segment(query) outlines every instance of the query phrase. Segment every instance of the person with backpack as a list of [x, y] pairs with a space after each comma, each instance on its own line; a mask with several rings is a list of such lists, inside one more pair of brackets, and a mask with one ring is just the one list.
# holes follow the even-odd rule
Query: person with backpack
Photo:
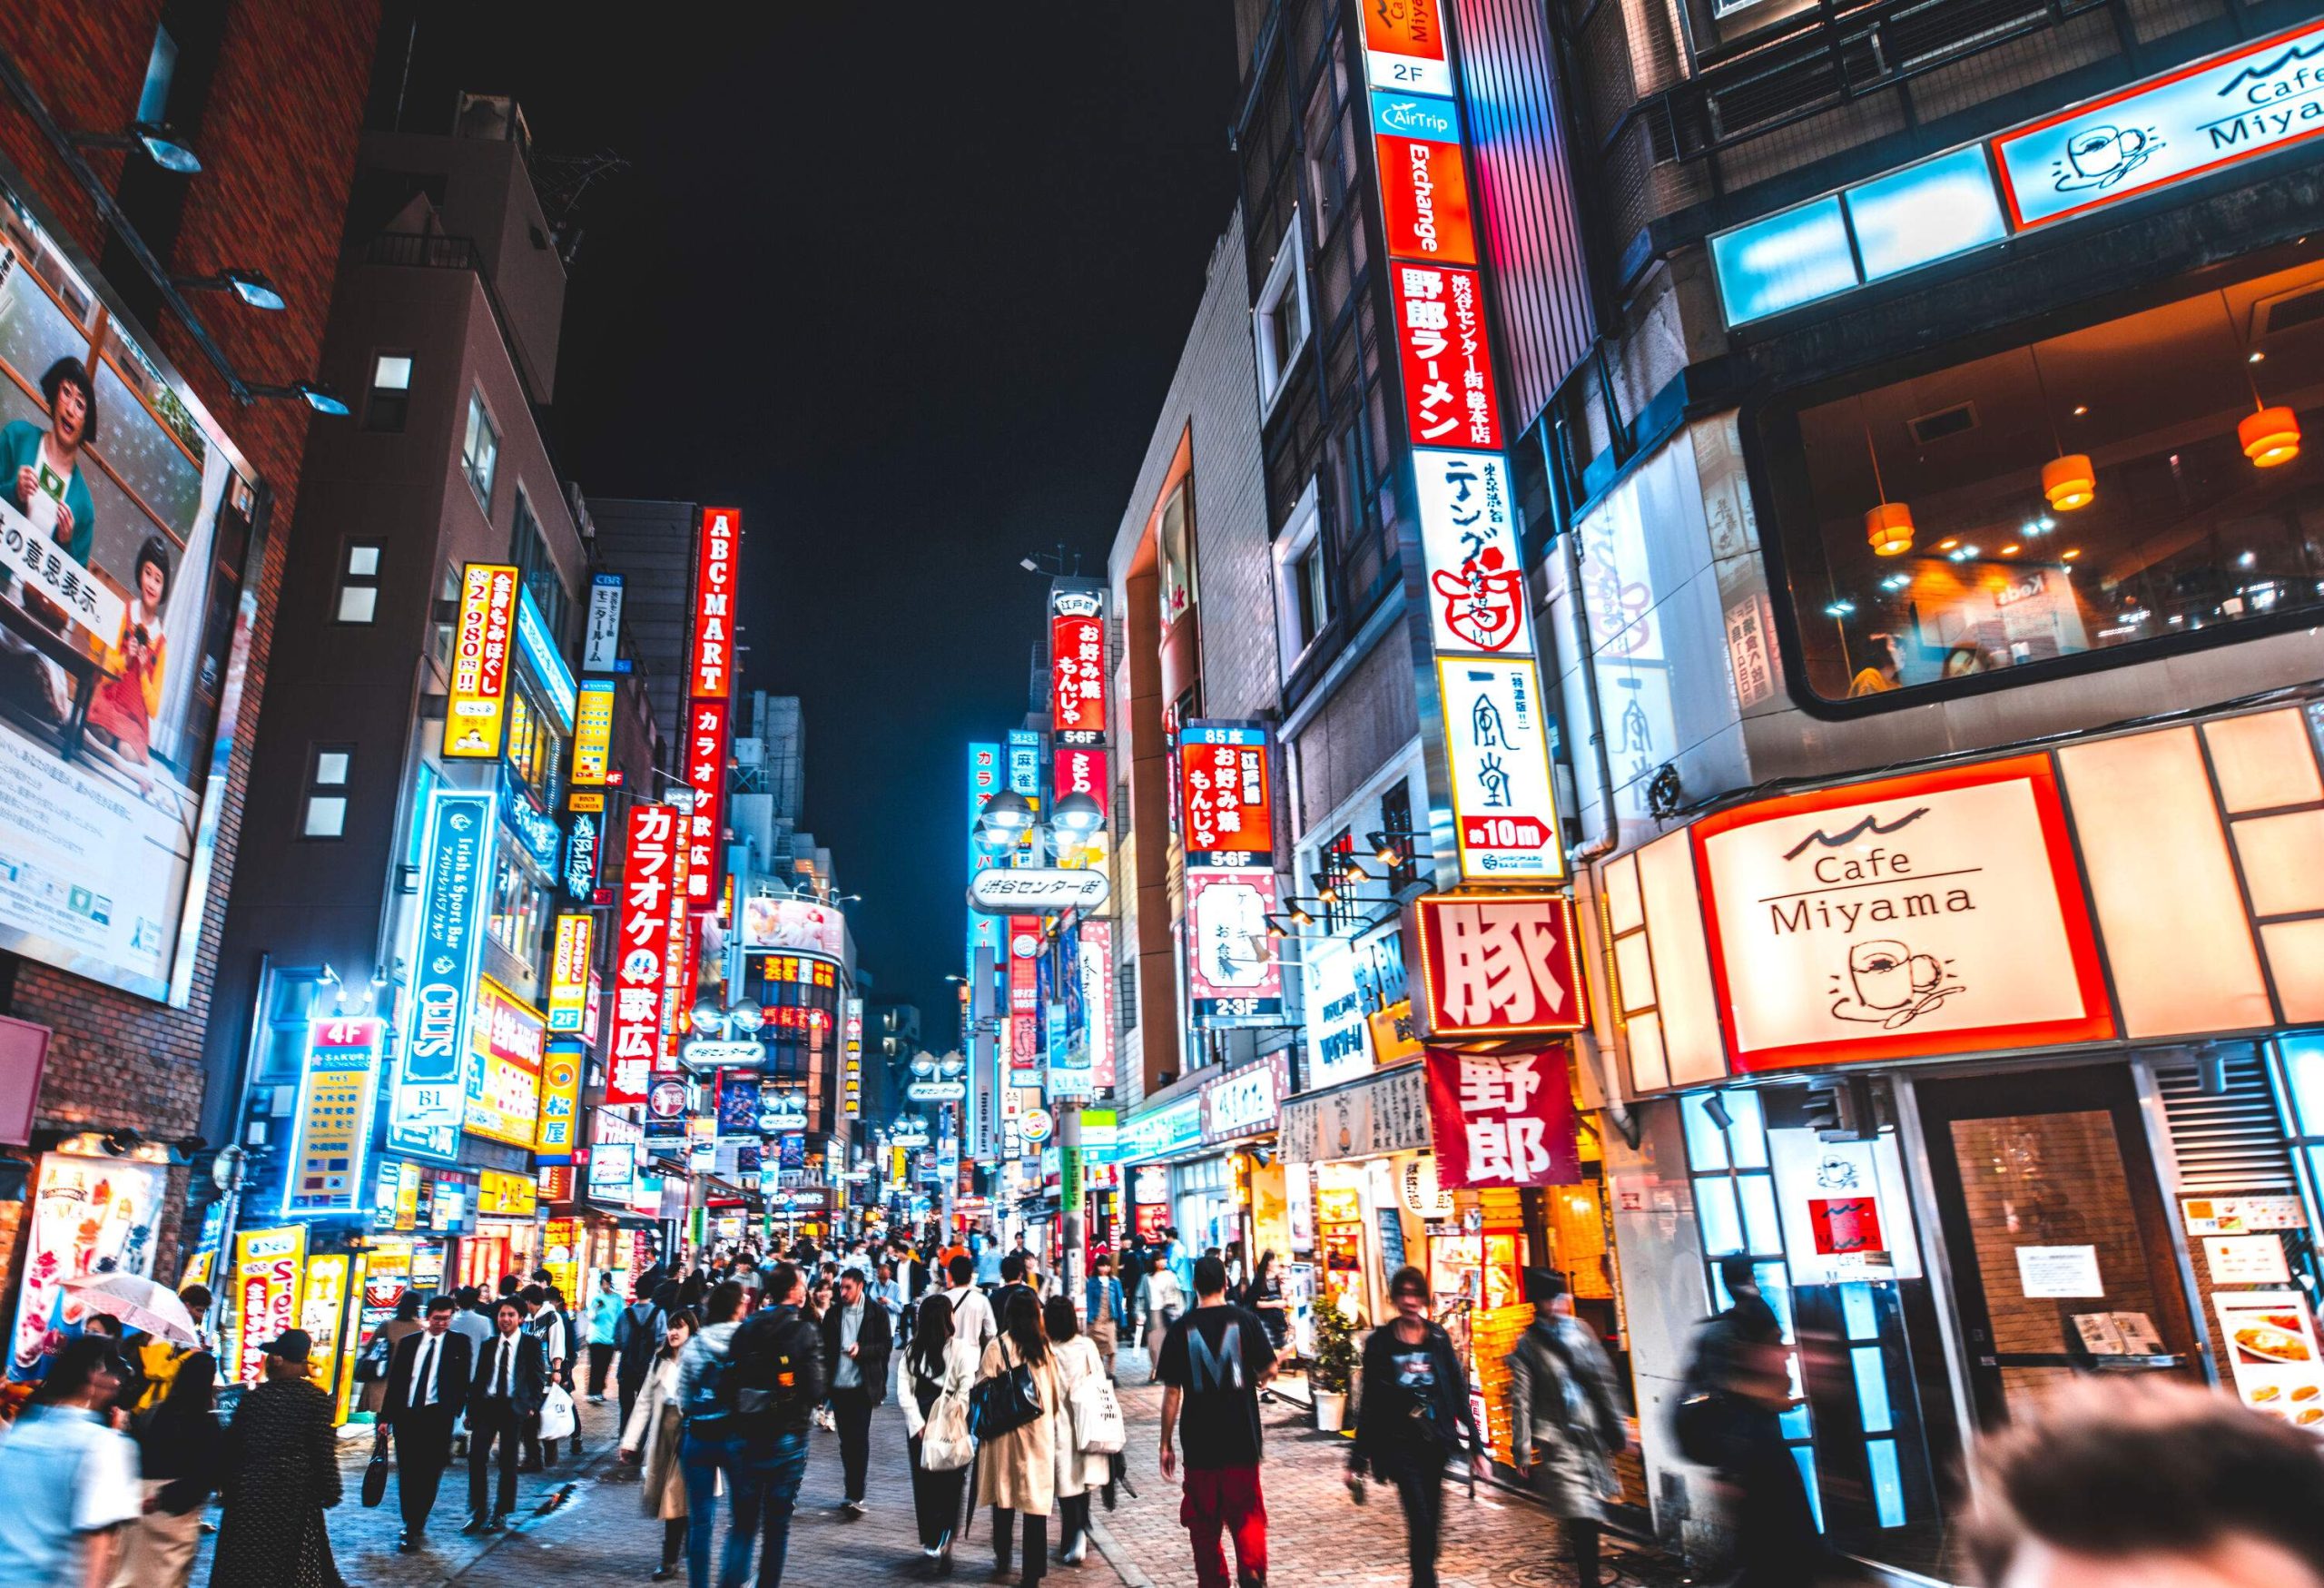
[[[684, 1452], [689, 1509], [688, 1558], [690, 1588], [708, 1588], [708, 1560], [716, 1476], [723, 1471], [730, 1487], [730, 1517], [718, 1580], [723, 1588], [739, 1588], [749, 1568], [753, 1544], [763, 1531], [759, 1588], [777, 1588], [782, 1581], [793, 1514], [807, 1465], [809, 1415], [826, 1395], [822, 1341], [800, 1310], [806, 1287], [796, 1267], [778, 1263], [766, 1278], [770, 1307], [740, 1324], [713, 1322], [681, 1358], [680, 1397], [687, 1419]], [[741, 1287], [726, 1280], [711, 1291], [711, 1317], [731, 1319], [742, 1298]]]
[[1526, 1270], [1526, 1296], [1535, 1309], [1535, 1319], [1505, 1359], [1511, 1376], [1509, 1397], [1514, 1465], [1551, 1514], [1560, 1518], [1581, 1583], [1598, 1581], [1599, 1537], [1608, 1502], [1620, 1494], [1612, 1462], [1627, 1446], [1627, 1434], [1611, 1367], [1593, 1330], [1576, 1317], [1564, 1276], [1544, 1269]]
[[668, 1325], [668, 1317], [655, 1300], [652, 1289], [642, 1285], [633, 1301], [619, 1312], [613, 1325], [613, 1346], [621, 1427], [628, 1428], [638, 1397], [651, 1375]]
[[1364, 1352], [1355, 1440], [1346, 1473], [1351, 1494], [1361, 1504], [1365, 1470], [1397, 1487], [1407, 1526], [1412, 1588], [1436, 1588], [1443, 1514], [1443, 1481], [1447, 1455], [1463, 1448], [1482, 1478], [1492, 1471], [1470, 1406], [1467, 1378], [1447, 1332], [1427, 1316], [1429, 1285], [1421, 1269], [1406, 1265], [1391, 1278], [1390, 1292], [1397, 1317], [1371, 1334]]
[[[1198, 1305], [1169, 1326], [1156, 1366], [1166, 1387], [1160, 1420], [1159, 1468], [1166, 1480], [1178, 1477], [1179, 1454], [1173, 1446], [1174, 1434], [1182, 1436], [1185, 1471], [1180, 1521], [1188, 1530], [1199, 1588], [1224, 1588], [1229, 1583], [1222, 1533], [1233, 1536], [1239, 1582], [1264, 1585], [1267, 1573], [1267, 1517], [1260, 1475], [1263, 1437], [1258, 1394], [1274, 1376], [1274, 1356], [1257, 1317], [1226, 1301], [1227, 1278], [1222, 1258], [1206, 1254], [1193, 1267]], [[1148, 1278], [1148, 1288], [1169, 1270], [1159, 1265]]]

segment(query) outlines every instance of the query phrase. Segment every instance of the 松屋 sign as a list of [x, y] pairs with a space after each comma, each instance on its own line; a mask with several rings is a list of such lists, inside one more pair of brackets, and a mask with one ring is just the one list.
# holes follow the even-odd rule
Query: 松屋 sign
[[1999, 135], [1990, 142], [2011, 215], [2019, 229], [2063, 219], [2297, 144], [2324, 133], [2324, 19], [2311, 22]]
[[516, 567], [470, 563], [464, 567], [455, 628], [442, 754], [448, 758], [495, 759], [501, 752], [508, 673], [515, 629], [519, 572]]
[[1523, 1053], [1491, 1055], [1430, 1048], [1425, 1055], [1430, 1119], [1437, 1180], [1444, 1189], [1509, 1188], [1575, 1183], [1581, 1179], [1577, 1119], [1572, 1101], [1568, 1057], [1561, 1048]]
[[1699, 822], [1693, 829], [1718, 1008], [1739, 1070], [2102, 1040], [2114, 1034], [2098, 954], [2050, 761], [2037, 755], [1761, 802]]
[[1408, 909], [1405, 936], [1408, 954], [1417, 954], [1417, 965], [1407, 969], [1414, 1013], [1423, 1034], [1436, 1041], [1492, 1039], [1581, 1030], [1587, 1019], [1571, 900], [1559, 894], [1436, 894], [1417, 898]]

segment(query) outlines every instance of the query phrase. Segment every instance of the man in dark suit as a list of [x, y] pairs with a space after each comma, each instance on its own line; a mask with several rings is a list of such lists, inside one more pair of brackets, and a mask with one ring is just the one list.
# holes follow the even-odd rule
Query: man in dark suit
[[851, 1522], [864, 1515], [870, 1425], [872, 1409], [884, 1401], [894, 1338], [885, 1307], [869, 1299], [862, 1269], [843, 1268], [838, 1277], [836, 1300], [822, 1319], [823, 1350], [832, 1406], [842, 1451], [845, 1496], [839, 1508]]
[[[514, 1505], [518, 1456], [526, 1426], [542, 1410], [548, 1382], [547, 1363], [540, 1338], [523, 1331], [524, 1307], [515, 1297], [503, 1298], [496, 1313], [497, 1333], [481, 1348], [472, 1371], [468, 1406], [470, 1519], [462, 1531], [470, 1534], [502, 1530]], [[497, 1504], [487, 1512], [487, 1460], [497, 1441], [498, 1447], [499, 1481]]]
[[380, 1415], [384, 1426], [393, 1431], [397, 1453], [399, 1494], [404, 1527], [397, 1550], [407, 1554], [419, 1550], [448, 1460], [454, 1424], [469, 1394], [473, 1355], [472, 1341], [449, 1327], [456, 1307], [451, 1297], [438, 1295], [428, 1303], [425, 1331], [406, 1336], [393, 1353]]

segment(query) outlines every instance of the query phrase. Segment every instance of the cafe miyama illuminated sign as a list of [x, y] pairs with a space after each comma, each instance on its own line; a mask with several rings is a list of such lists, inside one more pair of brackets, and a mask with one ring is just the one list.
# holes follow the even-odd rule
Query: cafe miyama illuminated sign
[[1464, 882], [1531, 883], [1562, 880], [1566, 870], [1548, 755], [1549, 727], [1534, 652], [1487, 315], [1442, 0], [1386, 0], [1363, 7], [1367, 81], [1408, 438], [1413, 444], [1426, 602], [1436, 658], [1461, 877]]

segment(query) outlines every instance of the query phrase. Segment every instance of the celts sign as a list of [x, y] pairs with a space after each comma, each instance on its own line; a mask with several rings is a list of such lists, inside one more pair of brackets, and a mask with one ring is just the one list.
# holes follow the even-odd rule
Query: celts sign
[[1058, 914], [1070, 909], [1087, 911], [1100, 907], [1109, 896], [1108, 874], [1099, 870], [1042, 868], [991, 869], [976, 874], [968, 892], [971, 909], [986, 914]]

